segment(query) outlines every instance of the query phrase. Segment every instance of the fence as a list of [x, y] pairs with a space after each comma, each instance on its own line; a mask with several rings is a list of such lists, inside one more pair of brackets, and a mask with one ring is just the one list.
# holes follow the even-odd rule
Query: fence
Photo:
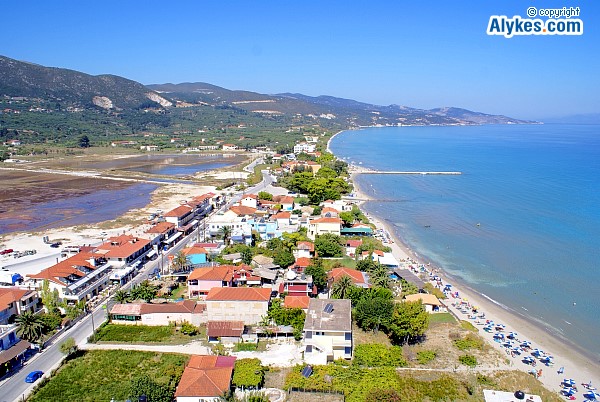
[[328, 394], [333, 395], [337, 395], [341, 397], [344, 402], [345, 400], [345, 395], [343, 392], [335, 390], [321, 390], [305, 388], [295, 387], [290, 387], [287, 391], [288, 395], [292, 393], [292, 392], [307, 393], [326, 395]]

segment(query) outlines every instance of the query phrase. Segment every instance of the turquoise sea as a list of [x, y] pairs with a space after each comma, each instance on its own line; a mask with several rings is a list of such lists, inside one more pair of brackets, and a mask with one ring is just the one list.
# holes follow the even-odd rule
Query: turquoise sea
[[531, 320], [581, 349], [596, 361], [600, 359], [600, 231], [600, 125], [493, 125], [460, 127], [405, 127], [369, 128], [341, 133], [332, 140], [331, 149], [338, 157], [355, 164], [374, 169], [392, 171], [462, 171], [461, 176], [407, 175], [358, 175], [358, 187], [376, 200], [365, 204], [368, 212], [388, 222], [402, 240], [422, 258], [440, 267], [454, 278], [504, 307]]

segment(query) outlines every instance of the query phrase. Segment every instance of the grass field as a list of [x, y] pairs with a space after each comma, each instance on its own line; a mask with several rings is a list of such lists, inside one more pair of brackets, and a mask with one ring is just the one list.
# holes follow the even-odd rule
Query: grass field
[[194, 340], [205, 338], [204, 331], [200, 327], [200, 334], [194, 336], [190, 336], [182, 334], [173, 326], [154, 326], [132, 325], [124, 325], [108, 324], [99, 328], [96, 334], [96, 342], [123, 343], [152, 343], [175, 344], [184, 344]]
[[434, 314], [430, 314], [429, 320], [430, 324], [447, 323], [456, 323], [456, 319], [449, 313], [438, 313]]
[[189, 357], [185, 355], [121, 350], [103, 351], [87, 351], [81, 356], [71, 360], [59, 369], [55, 376], [42, 386], [28, 400], [33, 402], [78, 401], [109, 401], [113, 398], [119, 401], [128, 399], [128, 391], [131, 380], [142, 375], [147, 375], [159, 384], [166, 385], [170, 382], [177, 384]]

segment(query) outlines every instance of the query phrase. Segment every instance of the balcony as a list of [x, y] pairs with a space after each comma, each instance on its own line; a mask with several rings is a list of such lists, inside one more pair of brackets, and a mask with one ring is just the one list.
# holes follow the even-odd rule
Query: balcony
[[75, 298], [80, 299], [82, 295], [88, 293], [90, 289], [94, 288], [94, 285], [106, 278], [112, 266], [108, 263], [97, 268], [90, 274], [67, 286], [63, 294], [68, 298], [77, 297]]

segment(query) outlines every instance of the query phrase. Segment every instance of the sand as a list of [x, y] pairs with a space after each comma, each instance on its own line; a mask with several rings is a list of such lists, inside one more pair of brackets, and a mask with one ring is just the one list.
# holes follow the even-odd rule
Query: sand
[[[532, 350], [538, 348], [553, 356], [555, 363], [553, 367], [548, 367], [538, 361], [535, 370], [542, 369], [542, 374], [539, 379], [548, 389], [560, 392], [562, 379], [571, 378], [575, 380], [579, 390], [577, 397], [579, 398], [585, 390], [580, 384], [591, 381], [596, 385], [600, 385], [600, 364], [587, 358], [582, 354], [566, 345], [536, 325], [496, 304], [454, 278], [447, 280], [449, 276], [443, 272], [443, 267], [426, 267], [436, 270], [435, 274], [442, 278], [442, 284], [451, 283], [453, 292], [458, 291], [461, 299], [467, 299], [471, 306], [478, 306], [478, 315], [485, 311], [485, 319], [480, 321], [490, 320], [506, 325], [504, 333], [517, 332], [519, 341], [527, 340], [532, 343]], [[367, 215], [372, 223], [388, 232], [394, 241], [390, 246], [393, 254], [399, 261], [410, 260], [417, 262], [413, 266], [419, 266], [419, 259], [387, 226], [383, 221], [371, 215]], [[505, 354], [505, 349], [497, 342], [493, 340], [494, 332], [490, 333], [485, 332], [482, 325], [477, 325], [457, 308], [452, 306], [452, 302], [460, 302], [458, 299], [449, 298], [444, 301], [448, 308], [461, 319], [471, 321], [479, 330], [479, 334], [494, 347]], [[531, 356], [526, 352], [520, 356], [512, 357], [506, 354], [509, 365], [527, 372], [533, 368], [520, 360], [525, 356]], [[361, 202], [371, 199], [359, 189], [354, 178], [361, 168], [353, 167], [351, 178], [354, 185], [355, 198]], [[559, 367], [564, 367], [564, 374], [558, 374]]]

